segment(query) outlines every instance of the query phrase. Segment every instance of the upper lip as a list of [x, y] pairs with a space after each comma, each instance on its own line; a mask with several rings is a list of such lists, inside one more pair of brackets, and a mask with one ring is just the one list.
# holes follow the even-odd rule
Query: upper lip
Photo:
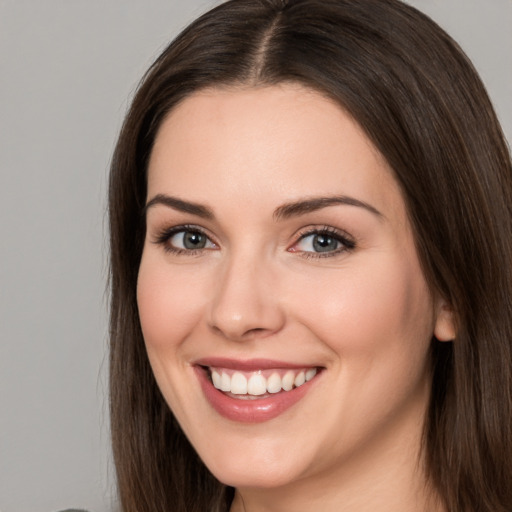
[[246, 360], [218, 357], [205, 357], [197, 360], [193, 362], [194, 365], [206, 367], [224, 368], [229, 369], [245, 371], [251, 371], [283, 368], [296, 369], [313, 368], [318, 367], [318, 365], [307, 363], [309, 364], [294, 363], [276, 360], [260, 358], [252, 359], [244, 359]]

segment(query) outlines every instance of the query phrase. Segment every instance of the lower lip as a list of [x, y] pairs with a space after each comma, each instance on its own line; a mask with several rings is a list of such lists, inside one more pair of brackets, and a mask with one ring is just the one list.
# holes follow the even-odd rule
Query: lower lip
[[303, 398], [313, 384], [317, 377], [290, 391], [282, 391], [266, 398], [246, 399], [237, 399], [229, 396], [214, 387], [207, 374], [207, 371], [202, 367], [195, 368], [203, 391], [209, 403], [219, 414], [228, 419], [233, 421], [245, 423], [258, 423], [267, 421], [275, 418], [290, 408]]

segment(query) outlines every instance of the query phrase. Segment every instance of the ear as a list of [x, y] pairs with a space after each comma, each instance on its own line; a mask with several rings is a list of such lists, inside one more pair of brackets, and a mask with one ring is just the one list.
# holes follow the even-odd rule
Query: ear
[[439, 299], [436, 308], [437, 309], [434, 330], [434, 335], [437, 340], [442, 341], [452, 341], [456, 338], [455, 317], [453, 307], [445, 299]]

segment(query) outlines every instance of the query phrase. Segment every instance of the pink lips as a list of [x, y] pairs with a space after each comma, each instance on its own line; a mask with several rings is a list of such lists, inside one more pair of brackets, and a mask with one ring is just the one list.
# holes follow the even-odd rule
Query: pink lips
[[257, 423], [267, 421], [275, 418], [294, 405], [307, 393], [316, 380], [315, 378], [304, 384], [289, 391], [283, 391], [275, 394], [253, 399], [244, 399], [236, 398], [215, 388], [210, 379], [208, 371], [205, 367], [223, 368], [248, 372], [257, 370], [278, 369], [300, 369], [306, 367], [293, 364], [265, 359], [257, 359], [241, 361], [223, 358], [209, 358], [196, 361], [194, 367], [204, 393], [211, 406], [221, 415], [230, 420], [245, 423]]

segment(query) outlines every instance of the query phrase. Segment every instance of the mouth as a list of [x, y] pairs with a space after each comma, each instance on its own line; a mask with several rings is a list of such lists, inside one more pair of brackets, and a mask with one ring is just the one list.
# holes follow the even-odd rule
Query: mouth
[[240, 399], [249, 399], [266, 398], [272, 395], [283, 392], [288, 392], [303, 385], [314, 378], [318, 371], [316, 367], [312, 368], [292, 369], [260, 369], [252, 372], [242, 371], [236, 371], [231, 369], [212, 367], [205, 367], [206, 370], [213, 385], [216, 389], [228, 394], [233, 398]]
[[258, 423], [272, 419], [280, 415], [300, 401], [316, 383], [324, 368], [317, 366], [297, 366], [284, 363], [261, 360], [246, 361], [244, 362], [221, 359], [197, 361], [194, 367], [207, 400], [216, 412], [229, 420], [246, 423]]

